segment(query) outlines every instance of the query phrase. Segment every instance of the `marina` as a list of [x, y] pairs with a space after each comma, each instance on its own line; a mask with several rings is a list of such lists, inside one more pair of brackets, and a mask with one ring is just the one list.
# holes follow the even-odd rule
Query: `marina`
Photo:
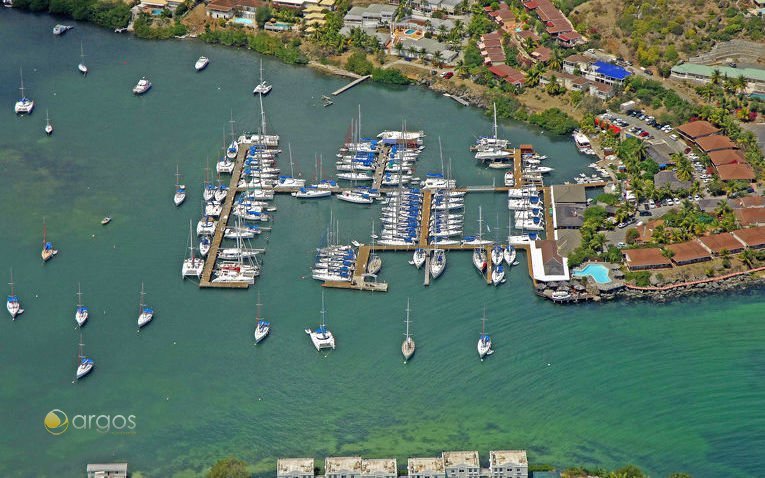
[[[390, 284], [387, 294], [366, 294], [319, 287], [309, 271], [331, 214], [340, 219], [345, 244], [355, 239], [367, 245], [372, 219], [380, 235], [381, 200], [367, 206], [326, 199], [304, 200], [276, 191], [272, 202], [279, 217], [252, 247], [269, 250], [253, 291], [199, 288], [196, 279], [179, 281], [189, 231], [199, 221], [205, 156], [219, 160], [221, 127], [231, 114], [245, 128], [259, 124], [258, 98], [251, 95], [261, 58], [252, 52], [189, 41], [149, 42], [77, 22], [75, 29], [55, 40], [49, 30], [58, 20], [6, 9], [0, 19], [0, 37], [5, 45], [23, 39], [23, 48], [8, 50], [8, 68], [0, 73], [6, 85], [7, 120], [0, 141], [8, 186], [2, 190], [4, 217], [13, 219], [2, 254], [6, 284], [13, 266], [14, 292], [26, 313], [0, 322], [5, 385], [2, 406], [19, 413], [4, 414], [0, 473], [7, 476], [79, 476], [88, 462], [131, 462], [131, 473], [147, 476], [202, 475], [221, 454], [242, 457], [257, 471], [273, 472], [275, 457], [373, 454], [377, 457], [434, 457], [455, 447], [454, 435], [488, 458], [488, 450], [527, 446], [533, 463], [592, 463], [614, 468], [639, 455], [639, 465], [655, 477], [681, 470], [697, 475], [757, 476], [762, 453], [741, 453], [742, 446], [762, 441], [762, 429], [756, 421], [763, 398], [756, 362], [763, 339], [760, 291], [698, 297], [667, 304], [640, 301], [560, 307], [535, 295], [524, 245], [517, 245], [519, 266], [507, 268], [506, 285], [488, 288], [472, 264], [470, 251], [446, 250], [447, 268], [423, 291], [424, 270], [407, 265], [415, 251], [378, 252], [385, 263], [376, 280]], [[262, 62], [274, 89], [268, 99], [269, 121], [282, 137], [279, 164], [287, 175], [287, 140], [291, 143], [297, 178], [313, 176], [315, 154], [324, 154], [325, 170], [334, 172], [332, 158], [359, 103], [368, 111], [365, 132], [399, 129], [402, 120], [428, 133], [415, 176], [441, 171], [437, 137], [442, 137], [445, 161], [452, 157], [456, 192], [465, 189], [463, 232], [476, 233], [479, 204], [494, 242], [497, 212], [504, 243], [509, 212], [502, 171], [478, 166], [466, 147], [493, 126], [485, 114], [418, 87], [392, 88], [368, 83], [348, 91], [328, 109], [316, 100], [348, 82], [266, 57]], [[545, 188], [585, 173], [592, 158], [579, 157], [571, 138], [556, 138], [510, 120], [499, 124], [500, 136], [535, 148], [553, 169]], [[53, 407], [72, 414], [136, 414], [135, 434], [70, 429], [61, 437], [51, 437], [40, 422]], [[75, 385], [79, 339], [74, 316], [79, 281], [90, 316], [83, 330], [84, 354], [99, 365]], [[303, 330], [319, 326], [321, 290], [326, 293], [327, 325], [338, 340], [335, 351], [318, 353]], [[12, 115], [22, 63], [26, 92], [40, 107], [30, 118]], [[481, 364], [476, 349], [485, 303], [494, 354]], [[141, 281], [156, 315], [140, 334], [135, 332]], [[403, 366], [404, 313], [408, 297], [417, 352]], [[62, 252], [43, 267], [39, 254], [43, 215], [52, 243]], [[274, 324], [269, 336], [255, 346], [257, 291], [262, 296], [264, 319]], [[189, 195], [181, 208], [171, 202], [178, 163]], [[87, 80], [77, 73], [81, 35], [89, 46]], [[136, 99], [129, 91], [144, 74], [157, 88]], [[49, 140], [42, 131], [47, 108], [57, 130]], [[213, 60], [199, 75], [192, 67], [201, 55]], [[34, 462], [18, 450], [40, 450]], [[514, 399], [513, 413], [496, 412], [507, 408], [508, 396]], [[723, 409], [723, 419], [708, 422], [709, 415]], [[634, 399], [638, 387], [649, 400]], [[24, 198], [23, 214], [14, 208]], [[185, 440], [167, 440], [180, 432]], [[352, 182], [337, 186], [352, 191]]]

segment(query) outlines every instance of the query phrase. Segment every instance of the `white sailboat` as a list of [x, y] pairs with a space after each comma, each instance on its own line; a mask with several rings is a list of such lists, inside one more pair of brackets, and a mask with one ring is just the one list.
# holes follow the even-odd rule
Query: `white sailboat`
[[175, 206], [179, 206], [185, 201], [186, 197], [186, 189], [185, 185], [180, 184], [180, 178], [179, 167], [177, 163], [176, 172], [176, 182], [175, 187], [174, 202]]
[[88, 307], [84, 306], [81, 299], [82, 295], [80, 285], [78, 282], [78, 290], [77, 294], [78, 298], [78, 303], [76, 308], [75, 319], [79, 327], [82, 327], [86, 322], [88, 318]]
[[93, 360], [87, 357], [84, 353], [84, 344], [82, 340], [82, 334], [80, 334], [80, 339], [78, 357], [78, 366], [76, 372], [76, 381], [82, 378], [91, 372], [95, 364]]
[[375, 253], [375, 241], [376, 235], [373, 221], [372, 225], [371, 244], [371, 249], [367, 265], [367, 273], [374, 275], [378, 273], [381, 269], [382, 265], [382, 260], [380, 256]]
[[477, 345], [477, 351], [482, 362], [485, 356], [493, 354], [494, 352], [491, 348], [492, 344], [491, 339], [489, 335], [485, 333], [485, 307], [484, 310], [484, 316], [482, 319], [482, 330]]
[[263, 320], [260, 316], [260, 309], [262, 304], [260, 302], [260, 294], [258, 291], [258, 300], [256, 314], [256, 328], [254, 332], [254, 336], [256, 344], [262, 341], [265, 337], [269, 335], [270, 331], [270, 322]]
[[88, 72], [88, 68], [85, 63], [84, 59], [85, 55], [84, 56], [83, 44], [81, 40], [81, 60], [79, 64], [78, 65], [78, 70], [85, 76], [86, 76]]
[[317, 329], [313, 330], [306, 328], [305, 333], [309, 335], [314, 346], [319, 351], [326, 348], [335, 349], [335, 340], [331, 331], [326, 327], [325, 320], [326, 311], [324, 304], [324, 294], [322, 290], [322, 303], [321, 316], [322, 320], [320, 325]]
[[48, 111], [46, 108], [46, 125], [44, 129], [46, 135], [51, 136], [54, 131], [54, 129], [49, 119]]
[[16, 317], [24, 312], [24, 310], [21, 306], [19, 298], [15, 294], [12, 267], [10, 270], [10, 280], [9, 284], [10, 288], [10, 293], [7, 297], [6, 308], [14, 321]]
[[272, 86], [263, 79], [263, 64], [261, 58], [260, 65], [260, 83], [253, 89], [253, 94], [267, 95], [271, 90]]
[[48, 261], [53, 257], [58, 254], [58, 250], [54, 249], [52, 243], [47, 241], [47, 229], [45, 221], [45, 218], [43, 218], [43, 242], [42, 240], [43, 247], [41, 253], [41, 257], [44, 263]]
[[190, 253], [188, 258], [184, 259], [182, 266], [182, 278], [191, 277], [195, 277], [200, 278], [204, 267], [204, 260], [200, 257], [195, 257], [193, 243], [192, 226], [191, 219], [189, 222], [189, 230], [190, 236], [189, 249]]
[[492, 283], [495, 287], [499, 285], [505, 281], [505, 271], [504, 267], [501, 262], [500, 262], [493, 265], [492, 272]]
[[415, 351], [415, 343], [411, 336], [409, 332], [410, 318], [410, 304], [409, 299], [407, 299], [406, 318], [405, 322], [406, 324], [406, 328], [405, 339], [402, 344], [401, 349], [404, 357], [405, 363], [414, 355]]
[[140, 295], [139, 312], [138, 321], [137, 321], [139, 329], [143, 327], [153, 320], [154, 310], [143, 303], [145, 294], [143, 281], [141, 287]]
[[432, 278], [436, 279], [442, 274], [445, 269], [446, 265], [446, 251], [443, 249], [433, 249], [433, 256], [430, 262], [430, 273]]
[[413, 258], [411, 263], [419, 270], [426, 261], [427, 256], [428, 252], [422, 248], [416, 248], [413, 254]]
[[20, 66], [20, 86], [21, 98], [15, 103], [14, 110], [16, 114], [31, 114], [34, 108], [34, 100], [30, 99], [25, 96], [25, 92], [23, 80], [23, 72]]

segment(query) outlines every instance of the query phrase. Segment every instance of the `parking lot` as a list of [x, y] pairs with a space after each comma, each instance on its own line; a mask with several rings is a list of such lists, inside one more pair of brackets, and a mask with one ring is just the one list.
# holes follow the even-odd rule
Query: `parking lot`
[[[667, 150], [670, 155], [675, 152], [683, 152], [686, 147], [685, 143], [675, 134], [672, 126], [667, 124], [660, 124], [651, 116], [647, 115], [639, 110], [630, 110], [625, 114], [621, 113], [609, 112], [605, 113], [601, 117], [610, 121], [623, 129], [626, 134], [641, 138], [649, 144], [654, 145], [657, 151]], [[669, 160], [669, 156], [665, 159]]]

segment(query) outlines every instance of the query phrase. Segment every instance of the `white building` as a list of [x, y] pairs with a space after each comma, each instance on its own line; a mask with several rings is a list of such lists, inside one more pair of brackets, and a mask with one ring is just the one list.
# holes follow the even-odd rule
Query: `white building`
[[396, 459], [389, 459], [366, 459], [362, 460], [362, 476], [365, 478], [397, 478], [397, 464]]
[[479, 478], [480, 474], [480, 467], [478, 451], [451, 451], [442, 453], [444, 464], [445, 473], [447, 478]]
[[277, 461], [277, 478], [314, 478], [314, 458], [282, 458]]
[[446, 478], [444, 463], [444, 459], [441, 457], [434, 457], [432, 458], [409, 458], [408, 462], [407, 473], [408, 478]]
[[329, 457], [325, 458], [325, 478], [361, 478], [362, 474], [362, 458], [358, 456], [353, 457]]
[[507, 450], [505, 451], [490, 451], [490, 468], [491, 478], [528, 478], [528, 464], [527, 455], [525, 450]]

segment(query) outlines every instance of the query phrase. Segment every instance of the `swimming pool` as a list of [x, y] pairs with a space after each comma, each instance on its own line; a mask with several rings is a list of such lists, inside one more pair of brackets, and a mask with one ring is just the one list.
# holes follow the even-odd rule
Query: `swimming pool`
[[751, 98], [756, 99], [765, 100], [765, 93], [753, 93], [748, 96]]
[[611, 279], [609, 277], [609, 269], [601, 264], [588, 264], [583, 268], [574, 270], [573, 275], [575, 277], [580, 277], [589, 276], [593, 278], [596, 282], [602, 284], [611, 282]]
[[155, 16], [159, 16], [163, 14], [163, 10], [161, 9], [153, 9], [152, 11], [152, 15]]
[[234, 18], [233, 22], [238, 24], [249, 25], [253, 25], [253, 23], [254, 23], [252, 19], [244, 18], [236, 17], [238, 18]]
[[409, 29], [405, 31], [406, 36], [407, 35], [412, 35], [417, 32], [416, 31], [415, 29]]

